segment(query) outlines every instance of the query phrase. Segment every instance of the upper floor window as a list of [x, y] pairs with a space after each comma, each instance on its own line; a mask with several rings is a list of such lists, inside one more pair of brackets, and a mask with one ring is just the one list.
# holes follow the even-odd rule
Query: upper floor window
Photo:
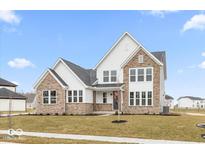
[[136, 80], [136, 69], [130, 69], [130, 82], [135, 82]]
[[152, 81], [152, 69], [151, 68], [147, 68], [146, 71], [146, 81]]
[[109, 82], [109, 71], [103, 71], [103, 82]]
[[107, 93], [105, 92], [103, 92], [103, 103], [107, 103]]
[[144, 69], [138, 69], [138, 81], [144, 81]]
[[117, 72], [118, 71], [114, 70], [112, 71], [111, 72], [111, 82], [116, 82], [117, 80]]
[[46, 104], [55, 104], [56, 102], [56, 98], [57, 96], [56, 91], [46, 90], [47, 91], [43, 91], [43, 103]]
[[140, 63], [144, 63], [144, 56], [143, 55], [139, 55], [138, 58], [138, 62]]

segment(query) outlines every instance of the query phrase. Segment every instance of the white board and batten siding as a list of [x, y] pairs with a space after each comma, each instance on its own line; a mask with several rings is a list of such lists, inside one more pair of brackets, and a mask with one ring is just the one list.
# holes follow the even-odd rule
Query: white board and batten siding
[[[123, 69], [121, 69], [121, 66], [126, 59], [132, 54], [135, 49], [139, 46], [130, 36], [126, 35], [120, 40], [120, 41], [112, 50], [109, 54], [102, 62], [97, 68], [97, 74], [98, 82], [99, 84], [103, 84], [103, 71], [109, 70], [107, 71], [116, 70], [117, 72], [117, 77], [119, 78], [119, 82], [123, 83]], [[111, 82], [107, 82], [105, 83], [109, 83]]]
[[85, 87], [82, 82], [79, 82], [79, 79], [70, 71], [72, 70], [67, 69], [67, 68], [61, 61], [55, 66], [54, 71], [67, 83], [68, 87], [68, 90], [83, 90], [83, 102], [90, 103], [94, 102], [93, 101], [93, 91], [86, 88]]
[[5, 88], [11, 91], [16, 92], [16, 87], [4, 86], [0, 86], [0, 88]]
[[11, 111], [26, 111], [26, 100], [21, 100], [15, 99], [11, 100], [11, 104], [9, 99], [0, 99], [0, 111], [9, 111], [10, 107], [10, 103], [11, 105]]

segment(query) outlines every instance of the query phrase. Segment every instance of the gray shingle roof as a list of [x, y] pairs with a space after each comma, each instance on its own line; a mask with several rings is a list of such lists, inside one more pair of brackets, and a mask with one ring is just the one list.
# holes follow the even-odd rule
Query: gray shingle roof
[[182, 96], [184, 97], [180, 97], [176, 100], [179, 100], [183, 98], [188, 98], [192, 100], [205, 100], [204, 98], [191, 96]]
[[68, 67], [82, 80], [87, 86], [91, 86], [97, 79], [96, 78], [96, 71], [92, 69], [88, 69], [82, 68], [82, 67], [71, 62], [61, 58]]
[[11, 83], [11, 82], [6, 80], [2, 78], [0, 78], [0, 86], [7, 86], [11, 87], [15, 87], [18, 86], [13, 83]]
[[0, 99], [10, 99], [8, 98], [17, 99], [26, 99], [26, 97], [18, 93], [12, 91], [5, 88], [0, 88]]
[[175, 98], [171, 97], [173, 96], [165, 95], [165, 99], [172, 99], [173, 100]]
[[68, 86], [62, 78], [53, 70], [49, 68], [49, 69], [56, 78], [60, 81], [62, 85], [67, 86]]
[[120, 87], [124, 84], [122, 83], [116, 83], [112, 84], [99, 84], [93, 85], [93, 87], [97, 87], [101, 88], [106, 87]]
[[164, 67], [164, 76], [166, 80], [167, 78], [167, 70], [166, 57], [166, 52], [164, 51], [159, 51], [155, 52], [151, 52], [151, 54], [155, 56], [159, 61], [163, 63]]

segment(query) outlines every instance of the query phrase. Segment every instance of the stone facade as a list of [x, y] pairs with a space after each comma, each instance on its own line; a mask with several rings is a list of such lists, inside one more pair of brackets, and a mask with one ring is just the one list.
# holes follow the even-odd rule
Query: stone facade
[[[126, 114], [142, 114], [146, 113], [153, 114], [158, 114], [160, 111], [160, 68], [161, 66], [159, 65], [154, 61], [142, 50], [140, 50], [126, 65], [123, 69], [123, 79], [125, 84], [124, 87], [123, 97], [122, 112]], [[129, 106], [129, 68], [144, 67], [151, 67], [149, 66], [153, 67], [153, 106]], [[144, 55], [144, 63], [138, 63], [138, 55]]]
[[[65, 91], [61, 86], [53, 77], [49, 72], [47, 75], [41, 83], [37, 88], [36, 92], [36, 110], [37, 114], [54, 114], [58, 113], [59, 114], [63, 114], [65, 111]], [[46, 90], [55, 90], [57, 93], [57, 97], [56, 104], [43, 104], [43, 91]]]
[[98, 104], [100, 103], [96, 104], [95, 111], [112, 111], [113, 109], [112, 108], [112, 104], [102, 104], [104, 103], [100, 104]]
[[81, 115], [92, 114], [93, 112], [93, 103], [66, 103], [66, 114], [73, 115]]

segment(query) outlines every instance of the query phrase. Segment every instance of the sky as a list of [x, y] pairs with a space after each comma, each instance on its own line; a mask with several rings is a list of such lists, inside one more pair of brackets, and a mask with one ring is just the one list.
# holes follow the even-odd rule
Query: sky
[[146, 48], [150, 51], [166, 51], [168, 76], [166, 83], [166, 93], [172, 96], [176, 99], [181, 96], [191, 95], [205, 98], [205, 11], [0, 11], [0, 77], [4, 78], [18, 84], [17, 92], [31, 92], [34, 84], [42, 73], [49, 67], [53, 65], [60, 56], [79, 65], [86, 68], [93, 68], [124, 32], [128, 32]]

